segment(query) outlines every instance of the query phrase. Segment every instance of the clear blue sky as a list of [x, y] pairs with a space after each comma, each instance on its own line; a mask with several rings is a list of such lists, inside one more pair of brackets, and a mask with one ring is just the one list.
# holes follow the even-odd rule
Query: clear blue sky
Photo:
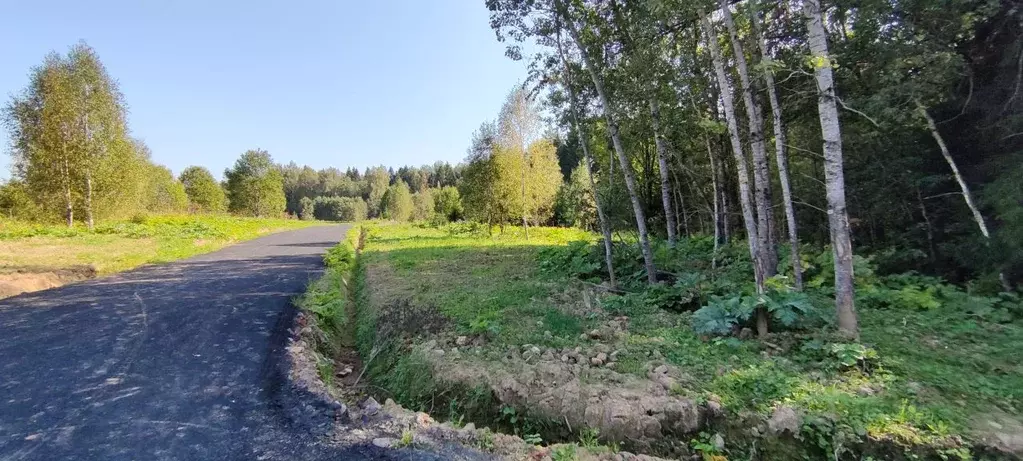
[[[279, 1], [206, 0], [98, 1], [63, 0], [6, 2], [0, 38], [0, 94], [6, 99], [26, 85], [28, 71], [53, 49], [62, 52], [81, 38], [95, 48], [126, 96], [132, 133], [149, 144], [156, 162], [169, 166], [176, 173], [192, 163], [206, 166], [218, 176], [246, 149], [267, 149], [279, 163], [291, 161], [316, 167], [424, 164], [440, 160], [455, 162], [462, 160], [472, 132], [481, 122], [495, 117], [507, 92], [526, 75], [524, 65], [506, 58], [490, 27], [483, 0]], [[9, 176], [8, 135], [4, 131], [0, 178]]]

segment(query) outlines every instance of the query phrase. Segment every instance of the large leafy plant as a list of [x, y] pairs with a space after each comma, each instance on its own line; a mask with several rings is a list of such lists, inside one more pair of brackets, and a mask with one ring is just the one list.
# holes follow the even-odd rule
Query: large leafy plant
[[815, 308], [806, 293], [772, 288], [761, 294], [730, 296], [732, 297], [712, 296], [710, 302], [696, 311], [692, 321], [694, 330], [700, 334], [723, 335], [731, 333], [737, 328], [744, 326], [749, 322], [758, 307], [766, 308], [771, 320], [787, 328], [795, 328], [801, 320], [817, 317]]

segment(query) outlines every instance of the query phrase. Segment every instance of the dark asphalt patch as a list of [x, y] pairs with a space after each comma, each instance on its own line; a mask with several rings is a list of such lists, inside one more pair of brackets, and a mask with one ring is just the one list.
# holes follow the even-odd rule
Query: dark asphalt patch
[[276, 234], [179, 262], [141, 268], [112, 276], [0, 300], [0, 460], [42, 459], [151, 460], [226, 459], [446, 459], [442, 454], [383, 450], [370, 446], [339, 447], [320, 444], [321, 436], [330, 429], [330, 409], [303, 390], [293, 388], [287, 378], [283, 351], [294, 312], [291, 300], [322, 272], [322, 254], [341, 239], [346, 226], [322, 226]]

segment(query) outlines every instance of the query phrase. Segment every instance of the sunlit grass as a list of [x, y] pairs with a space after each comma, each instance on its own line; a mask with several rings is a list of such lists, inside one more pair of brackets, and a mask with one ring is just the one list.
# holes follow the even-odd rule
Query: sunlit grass
[[[770, 339], [784, 345], [782, 353], [752, 340], [700, 337], [692, 330], [689, 313], [669, 312], [645, 303], [642, 296], [617, 297], [616, 303], [585, 300], [577, 279], [539, 271], [539, 251], [578, 240], [595, 241], [594, 235], [574, 229], [533, 228], [527, 241], [521, 228], [506, 228], [504, 233], [464, 224], [437, 228], [411, 225], [370, 226], [365, 256], [369, 288], [385, 301], [402, 298], [442, 314], [457, 334], [488, 336], [484, 352], [502, 353], [510, 347], [531, 344], [557, 348], [584, 343], [577, 336], [615, 315], [629, 315], [629, 334], [614, 347], [628, 350], [620, 355], [617, 371], [644, 377], [651, 357], [662, 357], [688, 375], [674, 391], [698, 399], [719, 399], [731, 412], [758, 412], [766, 418], [777, 405], [791, 405], [808, 414], [807, 435], [825, 433], [826, 444], [839, 443], [842, 437], [867, 437], [908, 446], [928, 445], [959, 450], [959, 439], [976, 440], [975, 424], [992, 411], [1018, 416], [1023, 398], [1023, 367], [1017, 353], [1023, 349], [1023, 328], [1018, 322], [1000, 323], [985, 321], [951, 305], [928, 310], [861, 308], [862, 345], [877, 352], [867, 371], [845, 365], [830, 345], [840, 340], [819, 330], [777, 334]], [[819, 446], [832, 451], [836, 446]]]
[[62, 225], [45, 225], [0, 219], [0, 260], [3, 266], [10, 268], [26, 267], [56, 269], [79, 265], [93, 265], [101, 275], [130, 269], [144, 264], [167, 262], [217, 250], [233, 243], [279, 231], [306, 227], [316, 222], [293, 220], [223, 216], [172, 215], [166, 216], [141, 217], [132, 221], [118, 221], [98, 224], [93, 232], [79, 224], [70, 229]]

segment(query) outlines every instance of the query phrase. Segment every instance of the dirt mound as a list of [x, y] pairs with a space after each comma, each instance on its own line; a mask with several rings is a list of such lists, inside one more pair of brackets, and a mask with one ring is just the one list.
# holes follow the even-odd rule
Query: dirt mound
[[73, 282], [94, 278], [98, 272], [92, 265], [78, 265], [66, 268], [53, 268], [25, 266], [17, 267], [6, 267], [0, 268], [0, 298], [15, 296], [24, 293], [38, 291], [61, 286]]
[[436, 379], [470, 386], [485, 382], [502, 404], [527, 409], [533, 414], [555, 421], [564, 421], [569, 427], [598, 429], [601, 439], [614, 442], [622, 442], [637, 448], [645, 448], [670, 436], [678, 436], [696, 432], [704, 423], [704, 409], [693, 400], [674, 395], [662, 382], [669, 372], [662, 369], [650, 373], [651, 378], [647, 380], [601, 368], [591, 368], [554, 359], [542, 359], [535, 364], [512, 358], [500, 362], [477, 360], [469, 357], [456, 361], [449, 360], [451, 355], [440, 356], [433, 354]]

